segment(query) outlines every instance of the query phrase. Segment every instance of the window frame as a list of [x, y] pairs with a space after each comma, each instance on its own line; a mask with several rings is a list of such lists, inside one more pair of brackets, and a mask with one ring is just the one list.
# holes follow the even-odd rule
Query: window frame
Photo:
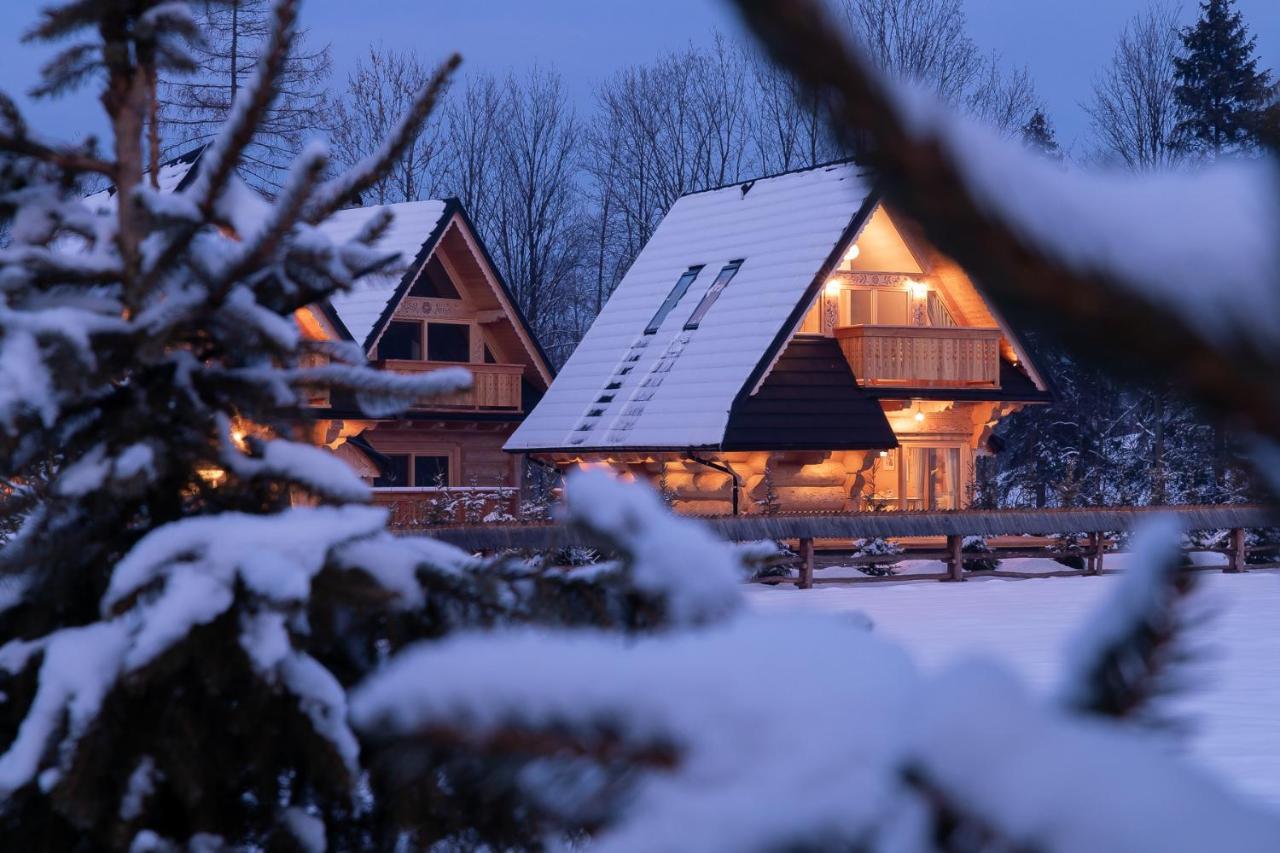
[[[423, 334], [422, 351], [424, 356], [423, 361], [436, 361], [449, 364], [467, 364], [474, 363], [474, 351], [478, 330], [475, 323], [467, 321], [436, 319], [431, 319], [423, 321]], [[447, 361], [430, 358], [430, 340], [431, 332], [429, 328], [434, 325], [464, 326], [467, 331], [467, 359], [463, 361]]]
[[[393, 317], [387, 324], [378, 340], [377, 347], [377, 358], [380, 362], [384, 360], [403, 361], [423, 361], [426, 353], [425, 324], [421, 319], [398, 319]], [[387, 334], [395, 324], [408, 325], [414, 325], [418, 327], [418, 339], [419, 355], [418, 359], [396, 357], [384, 355], [382, 349]]]
[[407, 478], [409, 482], [400, 486], [374, 486], [375, 489], [403, 489], [436, 488], [433, 484], [423, 486], [416, 484], [416, 462], [419, 457], [445, 457], [448, 461], [448, 481], [444, 487], [451, 488], [459, 486], [461, 482], [460, 464], [461, 460], [460, 448], [455, 446], [437, 446], [417, 449], [412, 451], [380, 452], [388, 458], [399, 457], [407, 457]]
[[676, 283], [660, 305], [643, 331], [643, 335], [652, 335], [657, 333], [661, 326], [679, 303], [706, 265], [694, 265], [686, 269], [680, 276]]
[[745, 262], [745, 258], [732, 260], [722, 267], [683, 327], [684, 331], [692, 331], [698, 329], [707, 314], [718, 300], [719, 296], [729, 285], [736, 276]]
[[[912, 311], [912, 298], [910, 292], [906, 287], [886, 286], [856, 286], [843, 287], [840, 292], [838, 311], [840, 321], [839, 326], [898, 326], [911, 325]], [[880, 321], [879, 294], [891, 293], [901, 293], [905, 301], [905, 321], [901, 323], [886, 323]], [[855, 323], [853, 313], [854, 292], [868, 293], [872, 319], [866, 323]]]

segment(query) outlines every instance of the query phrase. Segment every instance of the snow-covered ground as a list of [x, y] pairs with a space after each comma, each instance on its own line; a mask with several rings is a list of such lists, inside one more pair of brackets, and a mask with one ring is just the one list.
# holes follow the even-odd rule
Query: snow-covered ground
[[[757, 610], [769, 612], [826, 612], [861, 611], [872, 619], [878, 631], [903, 643], [924, 667], [936, 667], [956, 657], [979, 652], [1004, 659], [1039, 689], [1052, 690], [1077, 627], [1118, 581], [1114, 576], [1020, 580], [982, 579], [956, 585], [929, 581], [820, 587], [806, 591], [789, 586], [751, 588], [750, 601]], [[1280, 572], [1261, 571], [1231, 576], [1212, 571], [1201, 573], [1197, 605], [1210, 618], [1194, 635], [1195, 660], [1187, 669], [1189, 688], [1166, 703], [1169, 711], [1191, 728], [1185, 744], [1193, 758], [1240, 790], [1280, 807]], [[1031, 561], [1007, 560], [1001, 568], [1025, 570]], [[1121, 568], [1123, 555], [1109, 559], [1108, 567]]]

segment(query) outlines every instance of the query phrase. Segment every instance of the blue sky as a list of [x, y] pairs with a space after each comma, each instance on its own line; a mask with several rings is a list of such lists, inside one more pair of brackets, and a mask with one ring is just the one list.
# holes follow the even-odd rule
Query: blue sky
[[[559, 69], [581, 110], [590, 109], [593, 86], [620, 66], [649, 60], [666, 49], [707, 42], [714, 27], [737, 39], [743, 36], [725, 0], [468, 0], [305, 0], [302, 17], [316, 41], [331, 43], [337, 68], [334, 84], [340, 85], [351, 62], [373, 42], [416, 49], [428, 60], [454, 49], [463, 52], [467, 68], [500, 71], [541, 63]], [[1087, 118], [1078, 104], [1089, 96], [1091, 78], [1110, 56], [1116, 36], [1127, 18], [1146, 6], [1146, 0], [967, 0], [971, 34], [983, 50], [998, 52], [1007, 63], [1028, 66], [1065, 146], [1087, 144]], [[16, 47], [18, 38], [35, 18], [36, 0], [10, 0], [9, 14], [0, 18], [0, 89], [23, 95], [35, 81], [38, 67], [51, 53], [47, 48]], [[94, 91], [35, 105], [24, 98], [24, 105], [36, 126], [67, 138], [102, 125]], [[1257, 38], [1263, 63], [1280, 69], [1280, 3], [1275, 0], [1238, 0]], [[1196, 2], [1183, 2], [1183, 19], [1194, 18]], [[33, 10], [15, 14], [15, 5]]]

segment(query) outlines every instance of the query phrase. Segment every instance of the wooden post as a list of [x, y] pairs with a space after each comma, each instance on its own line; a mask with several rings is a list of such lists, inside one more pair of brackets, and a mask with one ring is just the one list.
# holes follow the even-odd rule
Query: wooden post
[[1088, 548], [1086, 556], [1086, 574], [1095, 575], [1101, 574], [1104, 544], [1103, 535], [1099, 532], [1088, 533]]
[[963, 537], [958, 535], [947, 535], [948, 567], [948, 577], [944, 580], [955, 582], [964, 581], [963, 570]]
[[1224, 571], [1230, 573], [1238, 573], [1246, 571], [1247, 547], [1245, 530], [1240, 528], [1230, 530], [1230, 544], [1228, 556], [1228, 563]]
[[813, 588], [814, 564], [815, 557], [814, 550], [814, 542], [812, 538], [801, 538], [799, 542], [801, 562], [797, 587], [801, 589], [809, 589]]

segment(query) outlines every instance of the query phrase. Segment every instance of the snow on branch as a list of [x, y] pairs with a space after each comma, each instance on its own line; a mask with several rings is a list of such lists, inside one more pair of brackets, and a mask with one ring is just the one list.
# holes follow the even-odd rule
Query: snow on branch
[[1193, 575], [1183, 570], [1179, 527], [1172, 518], [1153, 519], [1133, 534], [1131, 564], [1106, 602], [1080, 629], [1070, 650], [1059, 698], [1064, 706], [1074, 711], [1122, 718], [1150, 712], [1149, 704], [1165, 685], [1166, 669], [1178, 659], [1177, 645], [1183, 626], [1179, 605], [1193, 589]]
[[922, 225], [926, 237], [982, 282], [985, 291], [1013, 324], [1047, 331], [1077, 353], [1141, 377], [1171, 376], [1210, 410], [1234, 417], [1273, 442], [1280, 437], [1280, 240], [1280, 171], [1272, 161], [1224, 164], [1199, 174], [1131, 176], [1069, 172], [947, 111], [927, 95], [884, 79], [834, 23], [820, 0], [735, 0], [746, 21], [776, 61], [832, 115], [836, 127], [883, 188], [890, 203]]
[[733, 613], [741, 604], [741, 585], [746, 573], [739, 552], [710, 532], [700, 521], [673, 516], [653, 489], [641, 484], [628, 484], [601, 470], [576, 471], [566, 480], [564, 520], [589, 534], [620, 555], [629, 568], [636, 589], [666, 601], [670, 618], [679, 623], [714, 621]]
[[[351, 721], [366, 737], [395, 751], [419, 742], [463, 749], [478, 759], [526, 762], [523, 783], [537, 802], [569, 803], [566, 822], [594, 820], [593, 851], [761, 851], [784, 849], [935, 849], [939, 797], [946, 801], [950, 819], [986, 829], [990, 849], [1195, 851], [1207, 849], [1266, 851], [1280, 830], [1280, 819], [1264, 809], [1244, 803], [1152, 741], [1121, 728], [1072, 717], [1036, 698], [1007, 671], [987, 661], [958, 665], [936, 677], [923, 677], [899, 648], [840, 618], [810, 615], [781, 617], [746, 615], [710, 630], [663, 633], [631, 640], [596, 632], [509, 630], [455, 636], [410, 647], [357, 689], [350, 700]], [[630, 784], [596, 790], [590, 773], [554, 773], [556, 765], [587, 761], [603, 770], [622, 755], [631, 764]], [[782, 808], [761, 808], [761, 791], [794, 793]]]

